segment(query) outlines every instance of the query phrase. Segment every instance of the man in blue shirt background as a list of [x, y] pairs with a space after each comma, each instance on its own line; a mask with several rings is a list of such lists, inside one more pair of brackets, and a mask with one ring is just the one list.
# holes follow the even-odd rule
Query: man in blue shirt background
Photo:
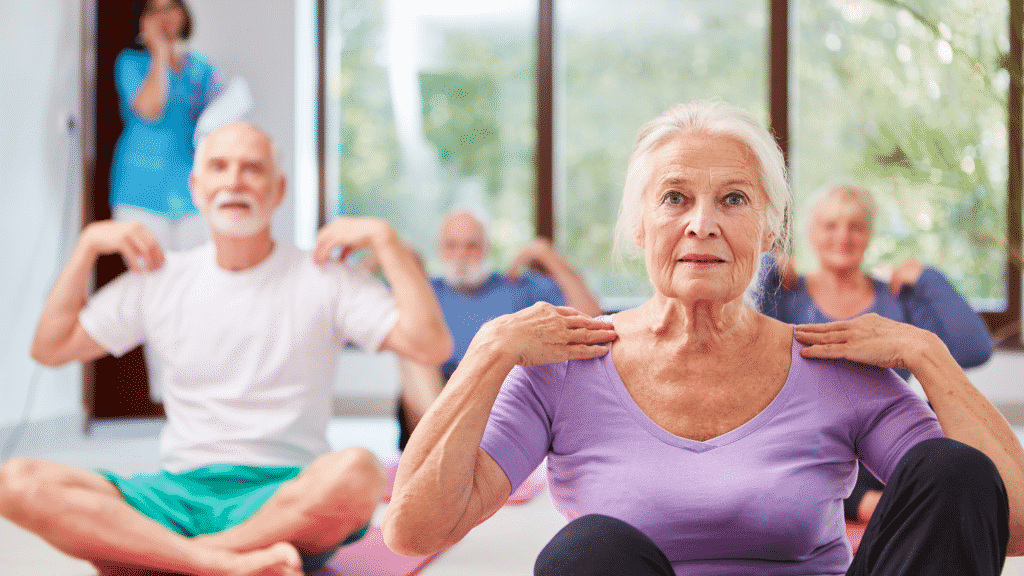
[[[399, 447], [403, 448], [412, 430], [457, 366], [477, 330], [486, 322], [495, 317], [519, 311], [541, 301], [560, 306], [566, 305], [592, 316], [601, 315], [601, 307], [578, 273], [553, 247], [548, 239], [537, 237], [522, 248], [505, 274], [495, 271], [488, 260], [491, 248], [484, 217], [476, 215], [468, 210], [456, 210], [444, 216], [436, 244], [443, 264], [443, 276], [430, 280], [454, 339], [455, 346], [451, 357], [439, 369], [400, 359], [402, 393], [397, 412], [400, 425]], [[545, 273], [536, 272], [530, 268], [541, 268]]]

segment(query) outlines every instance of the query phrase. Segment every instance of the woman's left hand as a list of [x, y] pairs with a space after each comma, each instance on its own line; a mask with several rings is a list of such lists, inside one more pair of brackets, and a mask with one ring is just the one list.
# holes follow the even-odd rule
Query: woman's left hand
[[910, 368], [908, 358], [923, 343], [927, 342], [927, 332], [912, 325], [892, 320], [871, 312], [853, 319], [820, 324], [804, 324], [796, 326], [795, 339], [809, 346], [801, 351], [801, 355], [806, 358], [845, 359], [886, 368]]

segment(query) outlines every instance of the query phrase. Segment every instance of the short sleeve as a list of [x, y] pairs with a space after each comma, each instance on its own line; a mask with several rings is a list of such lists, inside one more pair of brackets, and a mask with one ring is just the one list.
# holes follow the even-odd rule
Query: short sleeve
[[398, 321], [399, 313], [393, 297], [384, 284], [360, 268], [346, 263], [330, 265], [341, 278], [341, 285], [335, 313], [335, 325], [341, 340], [352, 343], [365, 351], [374, 352], [378, 350]]
[[887, 482], [899, 461], [908, 450], [921, 441], [945, 436], [934, 413], [922, 398], [913, 392], [903, 379], [892, 370], [854, 364], [845, 375], [852, 405], [857, 414], [860, 429], [855, 432], [855, 446], [858, 456], [881, 481]]
[[553, 279], [546, 275], [540, 274], [530, 274], [524, 277], [526, 281], [530, 282], [531, 290], [531, 297], [533, 303], [542, 302], [546, 302], [556, 306], [566, 306], [564, 295], [558, 285]]
[[552, 428], [553, 398], [561, 389], [567, 368], [567, 362], [545, 366], [528, 368], [516, 366], [505, 380], [492, 408], [480, 447], [502, 468], [509, 480], [513, 491], [534, 471], [548, 453], [552, 442]]
[[122, 101], [127, 104], [128, 110], [133, 110], [131, 105], [146, 76], [148, 65], [148, 59], [123, 50], [117, 57], [115, 63], [115, 85]]
[[142, 301], [144, 294], [144, 275], [129, 272], [123, 274], [99, 290], [79, 313], [79, 321], [87, 333], [103, 348], [110, 354], [118, 357], [146, 341]]
[[220, 71], [212, 61], [202, 58], [202, 87], [201, 110], [205, 110], [209, 105], [221, 95], [225, 88], [225, 83]]

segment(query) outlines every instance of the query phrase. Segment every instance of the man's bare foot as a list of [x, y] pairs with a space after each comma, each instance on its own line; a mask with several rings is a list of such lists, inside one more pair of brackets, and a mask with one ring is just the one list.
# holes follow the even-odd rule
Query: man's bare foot
[[239, 554], [239, 561], [237, 569], [230, 572], [230, 576], [303, 576], [301, 556], [295, 547], [286, 542], [279, 542], [269, 547]]

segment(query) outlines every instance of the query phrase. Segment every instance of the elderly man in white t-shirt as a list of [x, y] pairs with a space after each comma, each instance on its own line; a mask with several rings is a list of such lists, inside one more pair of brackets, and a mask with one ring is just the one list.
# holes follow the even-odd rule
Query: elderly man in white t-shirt
[[[312, 255], [271, 239], [270, 219], [285, 195], [285, 182], [270, 138], [256, 127], [238, 121], [212, 132], [198, 147], [191, 182], [194, 201], [209, 222], [213, 242], [190, 252], [165, 254], [149, 232], [138, 223], [105, 221], [87, 225], [69, 262], [47, 300], [32, 346], [33, 357], [49, 366], [121, 354], [144, 342], [155, 351], [163, 368], [167, 422], [161, 435], [161, 473], [125, 478], [104, 470], [93, 472], [33, 459], [14, 459], [0, 467], [0, 513], [66, 553], [93, 563], [104, 574], [296, 575], [317, 570], [336, 548], [361, 536], [383, 492], [384, 476], [373, 454], [357, 447], [331, 453], [326, 438], [336, 353], [347, 342], [371, 351], [390, 350], [419, 362], [438, 365], [450, 355], [453, 342], [426, 277], [390, 225], [374, 218], [342, 218], [321, 229]], [[88, 278], [97, 256], [122, 253], [131, 270], [87, 300]], [[330, 258], [340, 246], [343, 260], [350, 252], [368, 247], [375, 252], [391, 290], [359, 268]]]

